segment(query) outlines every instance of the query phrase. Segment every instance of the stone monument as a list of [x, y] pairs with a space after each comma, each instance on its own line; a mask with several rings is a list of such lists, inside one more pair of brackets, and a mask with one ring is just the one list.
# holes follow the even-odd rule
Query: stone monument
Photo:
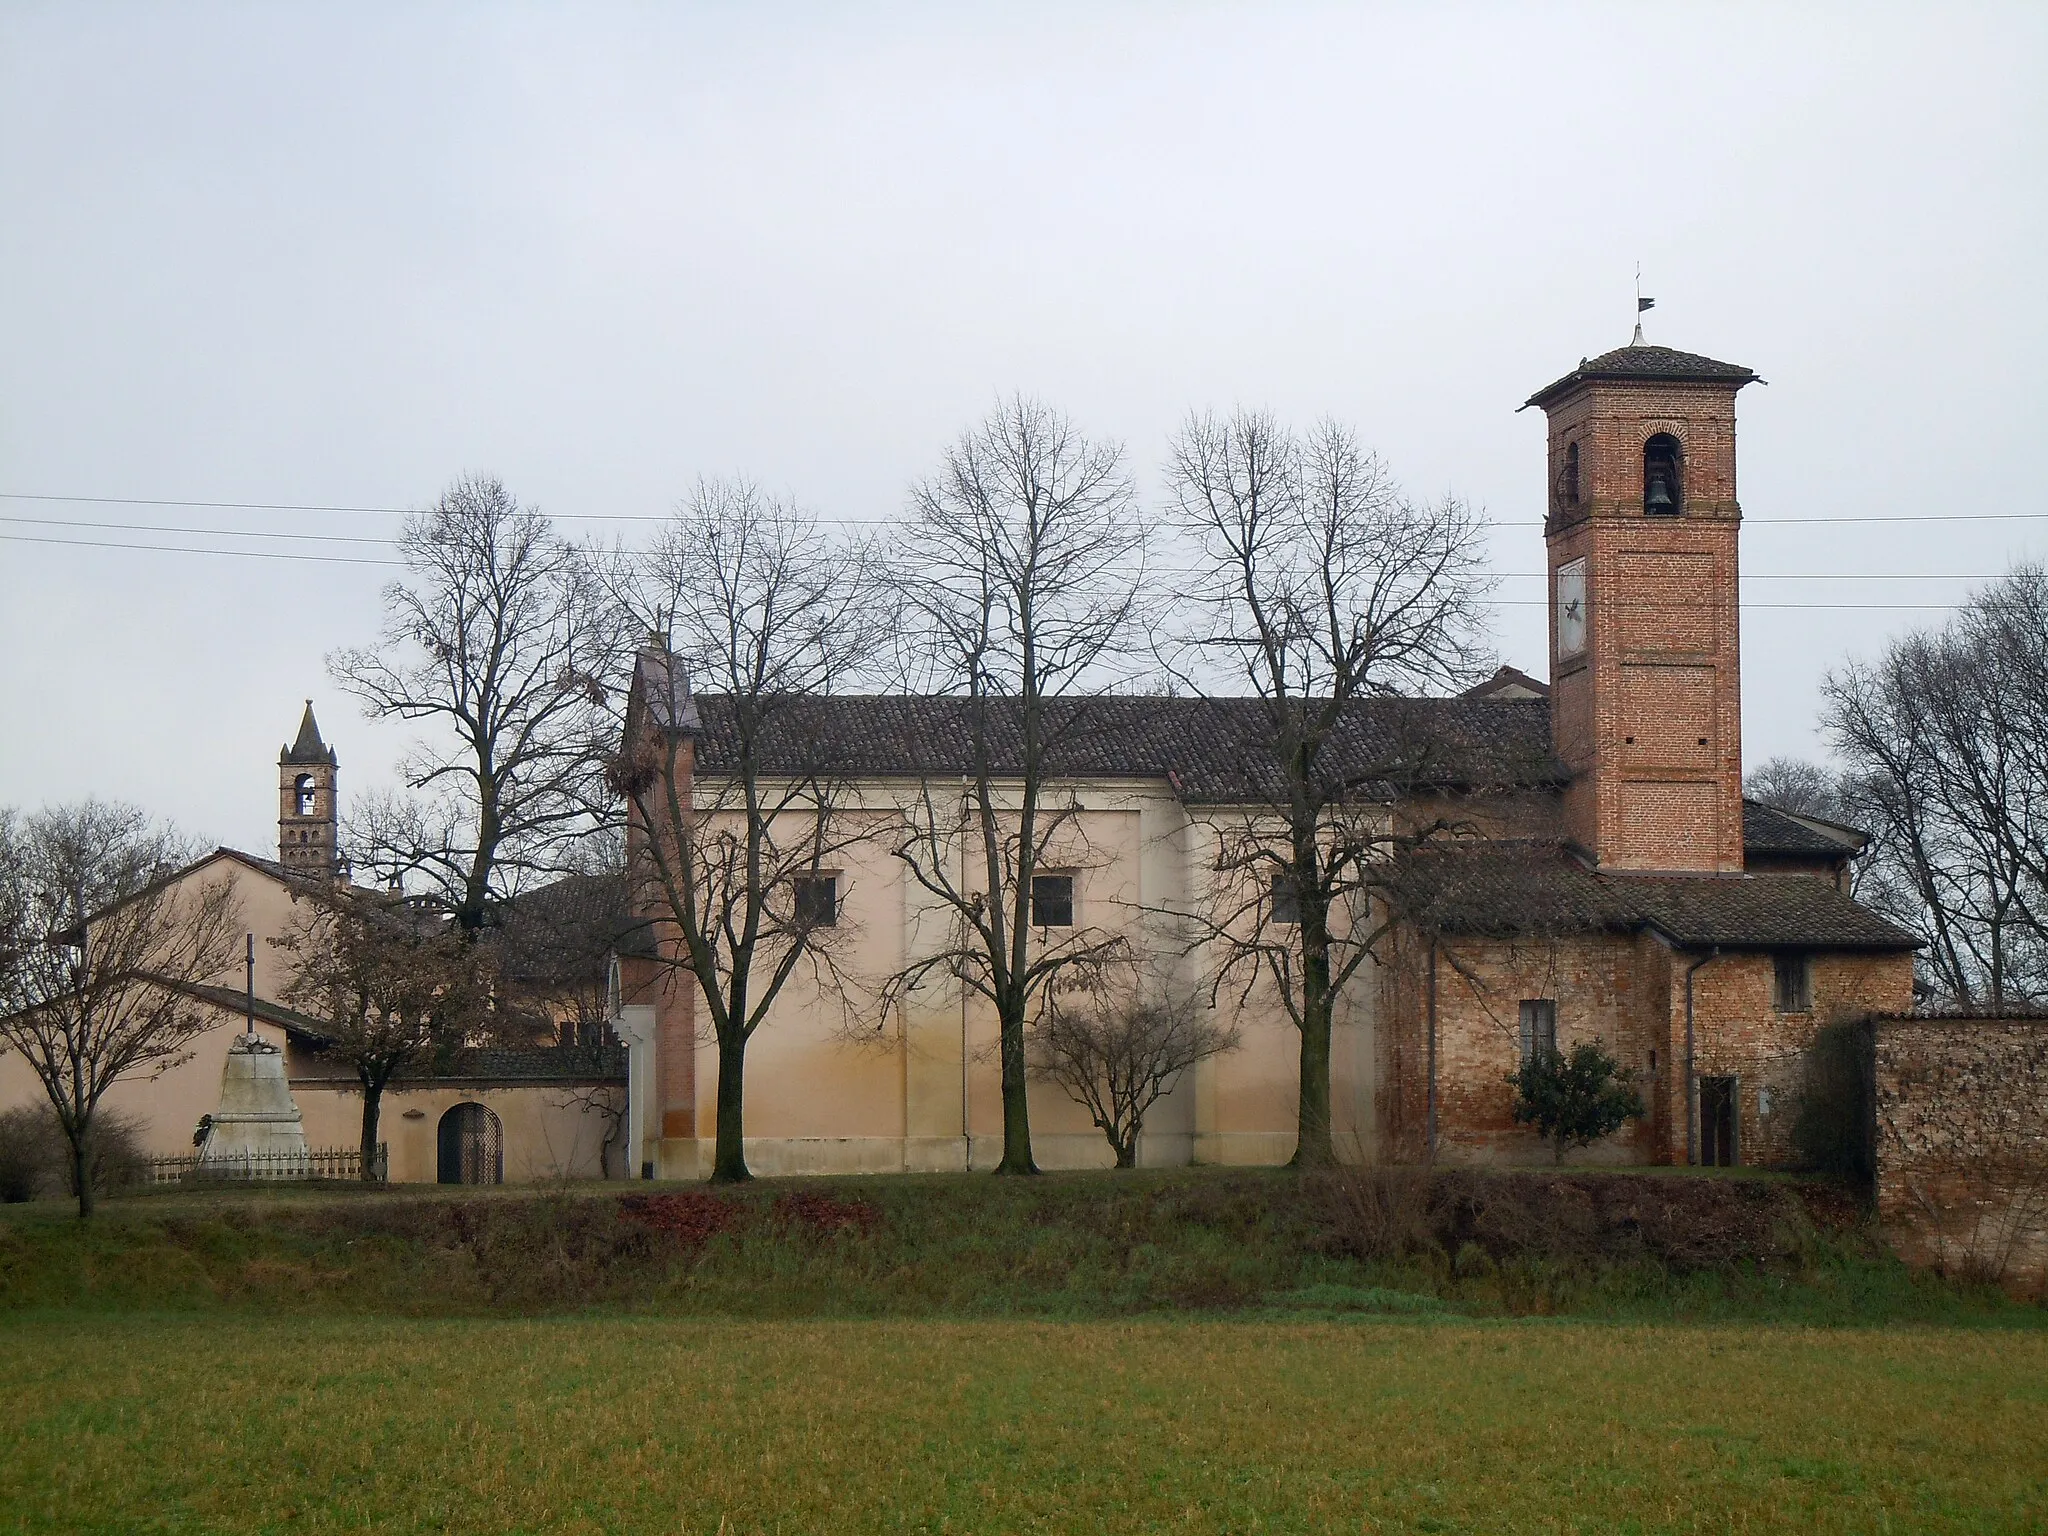
[[229, 1047], [225, 1061], [219, 1109], [211, 1116], [200, 1151], [201, 1172], [218, 1178], [305, 1178], [313, 1172], [300, 1112], [292, 1098], [285, 1076], [282, 1050], [253, 1034], [242, 1034]]

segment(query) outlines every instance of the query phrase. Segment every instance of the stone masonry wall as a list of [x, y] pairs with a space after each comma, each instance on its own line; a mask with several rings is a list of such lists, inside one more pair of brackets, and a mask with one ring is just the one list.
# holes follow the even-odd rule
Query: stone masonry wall
[[[1648, 935], [1587, 934], [1548, 939], [1444, 941], [1436, 959], [1437, 1156], [1449, 1162], [1547, 1161], [1551, 1153], [1530, 1128], [1513, 1122], [1513, 1089], [1506, 1080], [1519, 1064], [1519, 1007], [1525, 997], [1555, 1000], [1560, 1050], [1594, 1038], [1616, 1057], [1643, 1100], [1648, 1114], [1596, 1146], [1570, 1155], [1573, 1161], [1684, 1164], [1688, 1159], [1685, 1059], [1685, 972], [1706, 955], [1672, 950]], [[1768, 952], [1729, 952], [1700, 964], [1693, 977], [1695, 1075], [1736, 1078], [1738, 1161], [1752, 1167], [1791, 1162], [1791, 1126], [1805, 1052], [1820, 1029], [1833, 1020], [1905, 1008], [1911, 1001], [1911, 959], [1905, 954], [1822, 953], [1812, 957], [1812, 1008], [1780, 1013], [1773, 1005], [1773, 958]], [[1404, 933], [1382, 971], [1380, 1094], [1381, 1157], [1417, 1162], [1427, 1155], [1429, 1080], [1429, 950], [1419, 936]]]
[[[1519, 1005], [1525, 997], [1556, 1000], [1558, 1047], [1566, 1052], [1583, 1040], [1596, 1039], [1621, 1061], [1648, 1105], [1654, 1102], [1651, 1056], [1661, 1015], [1656, 958], [1627, 936], [1596, 934], [1554, 939], [1450, 941], [1440, 944], [1436, 960], [1437, 1156], [1448, 1162], [1548, 1162], [1552, 1152], [1533, 1130], [1513, 1121], [1514, 1091], [1507, 1079], [1520, 1064]], [[1380, 1017], [1382, 1156], [1392, 1161], [1418, 1162], [1427, 1156], [1429, 1078], [1428, 947], [1413, 935], [1406, 935], [1382, 975], [1387, 991]], [[1633, 1123], [1607, 1141], [1570, 1156], [1574, 1162], [1645, 1162], [1654, 1157], [1654, 1121]]]
[[[1694, 1076], [1736, 1078], [1738, 1162], [1748, 1166], [1783, 1166], [1794, 1160], [1791, 1132], [1806, 1051], [1822, 1028], [1834, 1021], [1902, 1010], [1911, 1004], [1911, 956], [1905, 953], [1818, 953], [1811, 957], [1811, 1008], [1783, 1013], [1774, 1007], [1774, 957], [1766, 952], [1733, 952], [1711, 959], [1694, 973]], [[1671, 962], [1671, 1058], [1678, 1066], [1677, 1082], [1684, 1078], [1684, 972], [1700, 955], [1676, 954]], [[1684, 1098], [1675, 1092], [1661, 1161], [1687, 1162]]]
[[2048, 1291], [2048, 1017], [2021, 1018], [1894, 1018], [1878, 1020], [1874, 1030], [1874, 1102], [1877, 1204], [1880, 1218], [1902, 1258], [2037, 1294]]

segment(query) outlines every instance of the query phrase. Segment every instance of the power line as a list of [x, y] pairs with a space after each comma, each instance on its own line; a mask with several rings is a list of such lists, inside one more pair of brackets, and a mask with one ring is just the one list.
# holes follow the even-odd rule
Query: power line
[[0, 516], [0, 524], [12, 524], [69, 528], [160, 533], [199, 536], [365, 544], [392, 547], [396, 541], [383, 537], [186, 527], [182, 526], [70, 519]]
[[[392, 568], [401, 568], [404, 562], [358, 557], [261, 550], [214, 549], [186, 546], [112, 541], [56, 538], [30, 535], [0, 534], [0, 541], [30, 543], [48, 546], [105, 549], [319, 563], [335, 563]], [[1914, 611], [1942, 612], [1961, 607], [1962, 603], [1765, 601], [1742, 603], [1744, 610], [1856, 611], [1885, 612]], [[1621, 599], [1609, 601], [1614, 606], [1683, 607], [1692, 611], [1715, 608], [1711, 602], [1677, 605]], [[1549, 599], [1496, 599], [1491, 607], [1548, 607]], [[1788, 575], [1768, 579], [1818, 579], [1808, 576]], [[1884, 577], [1873, 579], [1974, 579], [1978, 578], [1912, 578]], [[1520, 579], [1535, 579], [1533, 573]]]
[[[308, 504], [192, 499], [120, 497], [38, 493], [0, 492], [0, 500], [91, 505], [134, 506], [406, 516], [422, 512], [425, 508], [330, 504]], [[1881, 515], [1833, 515], [1743, 519], [1744, 527], [2030, 521], [2048, 520], [2048, 511], [2030, 512], [2013, 511], [1990, 513], [1940, 513]], [[552, 520], [573, 521], [666, 523], [672, 519], [669, 514], [641, 514], [545, 513]], [[810, 519], [822, 523], [883, 528], [899, 519], [820, 516]], [[1487, 528], [1535, 528], [1544, 526], [1543, 519], [1488, 521]]]
[[[154, 533], [223, 538], [356, 544], [395, 548], [396, 540], [376, 537], [211, 528], [119, 522], [0, 516], [0, 524]], [[1741, 580], [1992, 581], [2002, 574], [1918, 572], [1740, 572]], [[257, 555], [264, 551], [194, 549], [177, 546], [43, 538], [15, 535], [12, 540], [111, 548], [158, 549], [174, 552]], [[1203, 575], [1209, 568], [1161, 563], [1150, 568], [1164, 575]], [[1547, 580], [1549, 572], [1500, 572], [1495, 574], [1505, 580]], [[317, 556], [280, 554], [280, 558], [313, 559]], [[389, 565], [403, 563], [398, 561], [361, 561]]]
[[323, 563], [339, 563], [396, 568], [402, 567], [402, 561], [358, 557], [261, 550], [212, 549], [182, 546], [94, 540], [68, 539], [30, 535], [0, 534], [0, 541], [30, 543], [50, 546], [113, 549]]

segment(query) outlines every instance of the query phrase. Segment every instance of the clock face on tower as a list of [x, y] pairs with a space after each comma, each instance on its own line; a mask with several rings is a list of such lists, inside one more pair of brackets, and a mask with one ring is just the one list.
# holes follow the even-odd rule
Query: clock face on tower
[[1583, 654], [1586, 644], [1586, 561], [1582, 558], [1558, 566], [1555, 578], [1556, 634], [1556, 656], [1560, 661]]

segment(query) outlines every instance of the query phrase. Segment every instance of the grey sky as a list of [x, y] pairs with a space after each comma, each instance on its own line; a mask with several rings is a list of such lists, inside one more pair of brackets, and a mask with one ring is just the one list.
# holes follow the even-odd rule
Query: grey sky
[[[1771, 382], [1740, 401], [1746, 572], [1904, 575], [1905, 581], [1749, 580], [1744, 628], [1746, 757], [1810, 751], [1819, 674], [1933, 612], [1759, 607], [1763, 603], [1935, 604], [2048, 544], [2041, 447], [2048, 404], [2048, 8], [1060, 6], [886, 8], [33, 6], [0, 9], [0, 492], [380, 506], [422, 504], [462, 470], [488, 470], [553, 514], [660, 514], [699, 472], [745, 471], [832, 517], [887, 518], [945, 441], [1010, 388], [1041, 394], [1127, 448], [1149, 495], [1166, 434], [1189, 406], [1243, 403], [1352, 421], [1417, 493], [1457, 492], [1488, 509], [1502, 573], [1541, 570], [1542, 423], [1514, 406], [1584, 356], [1627, 341], [1639, 259], [1653, 340], [1754, 366]], [[381, 783], [405, 733], [364, 723], [326, 681], [321, 656], [375, 633], [379, 567], [0, 542], [0, 804], [101, 794], [134, 799], [208, 837], [260, 850], [274, 843], [275, 755], [311, 693], [351, 793]], [[11, 501], [0, 516], [378, 537], [394, 517]], [[1499, 615], [1502, 657], [1544, 672], [1540, 585], [1510, 578]], [[1773, 517], [2026, 512], [2031, 521], [1768, 528]], [[248, 547], [254, 542], [5, 523], [1, 534]]]

